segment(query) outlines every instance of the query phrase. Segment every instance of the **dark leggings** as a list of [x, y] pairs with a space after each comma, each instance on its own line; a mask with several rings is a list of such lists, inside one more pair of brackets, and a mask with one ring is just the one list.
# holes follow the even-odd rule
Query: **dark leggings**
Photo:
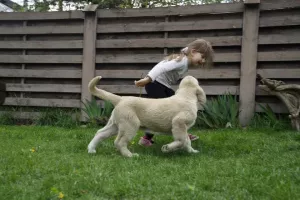
[[[171, 89], [167, 87], [156, 81], [149, 83], [145, 86], [145, 89], [147, 93], [147, 97], [150, 98], [166, 98], [174, 95], [175, 94], [174, 90]], [[149, 133], [146, 132], [145, 135], [148, 139], [151, 139], [153, 136], [153, 134]]]

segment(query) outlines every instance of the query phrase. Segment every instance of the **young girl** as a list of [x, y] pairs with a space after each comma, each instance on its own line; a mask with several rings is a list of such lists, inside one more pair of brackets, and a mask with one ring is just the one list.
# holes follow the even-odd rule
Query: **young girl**
[[[197, 67], [207, 66], [211, 64], [213, 60], [213, 50], [211, 44], [207, 41], [203, 39], [197, 39], [189, 44], [181, 50], [180, 54], [174, 54], [167, 57], [152, 68], [152, 69], [145, 78], [135, 81], [135, 85], [139, 87], [145, 87], [145, 89], [149, 98], [163, 98], [170, 97], [176, 93], [171, 89], [171, 85], [177, 83], [183, 76], [188, 70], [188, 68]], [[145, 146], [151, 146], [154, 142], [152, 139], [154, 135], [147, 131], [144, 136], [140, 138], [139, 144]], [[193, 141], [198, 139], [200, 137], [190, 134], [189, 133], [189, 138]]]

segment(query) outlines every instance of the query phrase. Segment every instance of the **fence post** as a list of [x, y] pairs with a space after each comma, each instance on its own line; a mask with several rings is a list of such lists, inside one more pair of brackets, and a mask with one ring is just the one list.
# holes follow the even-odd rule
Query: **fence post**
[[259, 11], [260, 0], [245, 0], [244, 3], [243, 28], [242, 44], [241, 57], [241, 68], [239, 100], [239, 121], [242, 126], [245, 126], [249, 124], [255, 112], [255, 98], [256, 78], [257, 56], [258, 31], [259, 27]]
[[[95, 76], [96, 48], [97, 30], [97, 12], [96, 12], [98, 5], [92, 5], [90, 4], [85, 7], [83, 11], [85, 13], [84, 24], [83, 50], [82, 74], [81, 95], [81, 101], [84, 102], [87, 100], [91, 100], [92, 96], [88, 90], [88, 84], [91, 79]], [[86, 121], [86, 115], [81, 109], [81, 121]], [[84, 106], [82, 102], [81, 104], [81, 108]]]

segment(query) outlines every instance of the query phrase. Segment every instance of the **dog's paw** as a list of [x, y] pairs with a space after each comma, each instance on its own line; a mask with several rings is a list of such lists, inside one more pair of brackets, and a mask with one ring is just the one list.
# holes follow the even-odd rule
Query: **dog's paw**
[[126, 152], [127, 153], [123, 153], [121, 154], [125, 157], [131, 158], [133, 157], [137, 157], [140, 155], [136, 153]]
[[170, 150], [168, 146], [169, 145], [163, 145], [161, 149], [162, 152], [165, 153], [169, 152]]
[[96, 153], [96, 150], [94, 149], [88, 149], [88, 153], [92, 154]]
[[189, 153], [199, 153], [199, 151], [194, 149], [191, 149], [193, 150]]

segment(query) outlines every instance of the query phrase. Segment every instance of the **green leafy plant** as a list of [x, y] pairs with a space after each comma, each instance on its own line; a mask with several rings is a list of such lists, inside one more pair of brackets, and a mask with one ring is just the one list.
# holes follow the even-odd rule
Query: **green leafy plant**
[[4, 113], [0, 115], [0, 124], [3, 125], [14, 125], [16, 124], [16, 120], [12, 113], [10, 112], [4, 112]]
[[275, 114], [269, 105], [267, 104], [265, 107], [260, 104], [259, 103], [260, 108], [264, 111], [265, 115], [265, 118], [269, 121], [271, 126], [274, 127], [279, 123], [279, 122]]
[[74, 119], [73, 120], [72, 113], [74, 112], [66, 112], [65, 110], [61, 109], [48, 109], [44, 111], [43, 111], [39, 117], [35, 120], [35, 124], [37, 125], [46, 126], [55, 126], [69, 128], [77, 126], [79, 124], [78, 120]]
[[90, 101], [86, 99], [86, 102], [82, 102], [84, 106], [82, 109], [86, 114], [88, 123], [92, 124], [93, 125], [105, 125], [107, 122], [114, 108], [113, 104], [108, 101], [104, 101], [103, 107], [102, 105], [96, 103], [98, 102], [96, 100], [93, 96], [92, 99]]
[[216, 98], [207, 101], [207, 102], [204, 106], [204, 110], [199, 113], [197, 121], [197, 125], [202, 127], [209, 128], [223, 128], [227, 126], [234, 127], [238, 126], [238, 121], [239, 105], [237, 101], [237, 95], [225, 94], [224, 95], [220, 95]]
[[288, 127], [290, 123], [289, 121], [290, 121], [287, 116], [278, 114], [275, 114], [271, 107], [267, 104], [264, 106], [260, 104], [258, 104], [260, 108], [261, 108], [263, 112], [259, 113], [255, 113], [255, 114], [251, 121], [251, 126], [257, 128], [269, 127], [275, 129], [286, 128]]

